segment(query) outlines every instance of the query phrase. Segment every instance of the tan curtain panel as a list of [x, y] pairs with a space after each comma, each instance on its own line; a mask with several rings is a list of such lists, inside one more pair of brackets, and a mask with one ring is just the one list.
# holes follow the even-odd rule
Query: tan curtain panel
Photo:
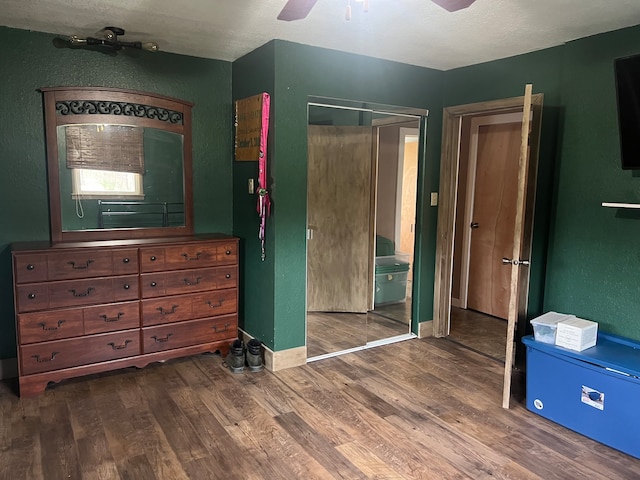
[[144, 174], [143, 133], [142, 128], [128, 126], [106, 125], [71, 125], [66, 127], [67, 167], [71, 169], [81, 168], [99, 170], [117, 171], [122, 172]]

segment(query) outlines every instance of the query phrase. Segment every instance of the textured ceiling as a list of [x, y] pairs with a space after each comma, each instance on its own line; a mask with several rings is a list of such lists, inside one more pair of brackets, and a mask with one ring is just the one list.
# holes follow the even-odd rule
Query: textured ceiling
[[124, 28], [127, 34], [121, 40], [158, 41], [161, 50], [188, 55], [232, 61], [273, 39], [280, 39], [444, 70], [507, 57], [562, 44], [578, 38], [640, 24], [640, 0], [478, 0], [468, 9], [449, 13], [428, 0], [369, 0], [369, 13], [363, 13], [361, 3], [351, 0], [353, 13], [351, 21], [345, 21], [346, 0], [319, 0], [306, 19], [286, 23], [275, 19], [287, 0], [0, 0], [0, 25], [63, 35], [92, 35], [108, 24]]

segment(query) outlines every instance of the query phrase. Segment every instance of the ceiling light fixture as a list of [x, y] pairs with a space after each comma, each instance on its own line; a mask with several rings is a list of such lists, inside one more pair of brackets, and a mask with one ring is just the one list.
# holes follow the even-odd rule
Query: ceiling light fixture
[[118, 27], [108, 26], [98, 32], [95, 37], [81, 37], [77, 35], [73, 35], [68, 38], [69, 43], [73, 46], [103, 46], [118, 51], [124, 48], [129, 48], [145, 50], [154, 52], [159, 50], [159, 45], [155, 42], [141, 42], [137, 41], [133, 42], [121, 41], [118, 37], [125, 34], [125, 30]]

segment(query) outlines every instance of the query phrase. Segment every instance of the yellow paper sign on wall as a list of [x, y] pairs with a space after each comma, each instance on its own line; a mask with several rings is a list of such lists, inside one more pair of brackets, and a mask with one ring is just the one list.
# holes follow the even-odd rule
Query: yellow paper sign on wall
[[258, 95], [235, 101], [235, 157], [236, 161], [258, 161], [260, 153], [260, 141], [262, 122], [263, 94], [256, 94]]

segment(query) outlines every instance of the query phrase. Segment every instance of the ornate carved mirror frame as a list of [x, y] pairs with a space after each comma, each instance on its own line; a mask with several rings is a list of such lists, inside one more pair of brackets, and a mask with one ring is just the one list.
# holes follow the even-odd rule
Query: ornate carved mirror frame
[[[70, 241], [130, 239], [185, 235], [193, 234], [192, 148], [191, 125], [191, 113], [192, 103], [155, 94], [120, 89], [91, 87], [47, 87], [39, 89], [44, 93], [44, 101], [50, 212], [51, 238], [53, 242]], [[69, 168], [59, 149], [65, 145], [59, 145], [59, 127], [69, 125], [89, 125], [99, 130], [102, 125], [116, 125], [152, 129], [161, 133], [168, 132], [181, 135], [182, 155], [182, 178], [175, 178], [174, 184], [179, 188], [182, 181], [183, 204], [178, 223], [174, 224], [168, 222], [149, 225], [131, 225], [105, 228], [104, 226], [74, 229], [64, 227], [61, 197], [61, 171]], [[150, 160], [145, 167], [144, 178], [152, 167]], [[176, 146], [174, 150], [180, 150], [179, 137]], [[153, 202], [129, 202], [139, 205]], [[160, 205], [167, 202], [155, 201], [154, 205]], [[156, 151], [164, 150], [160, 146]], [[64, 169], [60, 162], [65, 162]]]

